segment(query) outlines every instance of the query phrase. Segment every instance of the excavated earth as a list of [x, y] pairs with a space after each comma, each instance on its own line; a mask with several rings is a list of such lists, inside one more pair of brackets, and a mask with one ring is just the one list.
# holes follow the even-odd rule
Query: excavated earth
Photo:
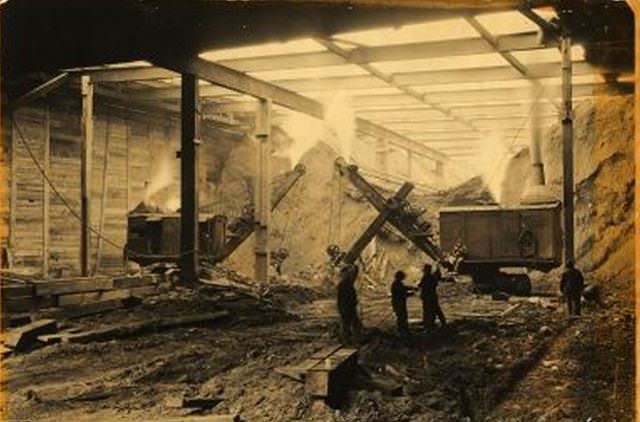
[[[308, 171], [274, 215], [274, 247], [286, 246], [291, 254], [284, 267], [285, 276], [273, 278], [268, 288], [248, 285], [253, 294], [236, 294], [226, 288], [205, 285], [195, 288], [179, 287], [146, 299], [138, 307], [65, 322], [66, 328], [87, 329], [157, 317], [173, 317], [227, 309], [231, 316], [206, 325], [147, 332], [134, 337], [84, 344], [60, 343], [3, 358], [3, 382], [10, 421], [166, 420], [184, 415], [238, 413], [246, 421], [585, 421], [632, 421], [634, 389], [633, 226], [633, 98], [601, 96], [597, 102], [579, 104], [576, 111], [577, 232], [578, 266], [584, 270], [588, 283], [600, 286], [602, 304], [586, 303], [583, 317], [569, 321], [557, 296], [558, 273], [534, 274], [534, 295], [526, 298], [509, 297], [507, 301], [473, 293], [468, 279], [461, 277], [441, 285], [441, 302], [450, 326], [427, 334], [419, 330], [420, 305], [416, 297], [409, 300], [412, 336], [409, 340], [398, 338], [387, 292], [390, 275], [398, 268], [407, 269], [410, 284], [416, 284], [424, 256], [388, 230], [364, 253], [364, 270], [358, 282], [360, 313], [367, 331], [358, 346], [362, 376], [355, 378], [347, 398], [338, 410], [308, 397], [302, 384], [277, 373], [276, 367], [298, 363], [324, 347], [338, 342], [333, 280], [324, 265], [326, 245], [334, 242], [345, 248], [376, 215], [371, 206], [333, 174], [334, 153], [320, 143], [302, 159]], [[443, 205], [494, 201], [478, 178], [448, 192], [412, 194], [411, 202], [427, 207], [426, 217], [436, 225], [437, 209]], [[214, 284], [229, 280], [246, 283], [252, 265], [251, 248], [248, 243], [223, 267], [209, 274]], [[547, 182], [557, 196], [560, 192], [560, 129], [554, 126], [547, 135], [543, 150]], [[174, 399], [183, 395], [222, 399], [213, 409], [176, 408]], [[505, 181], [515, 174], [526, 174], [524, 152], [509, 165]], [[373, 387], [365, 378], [373, 377], [398, 388]], [[519, 195], [516, 185], [502, 191]]]

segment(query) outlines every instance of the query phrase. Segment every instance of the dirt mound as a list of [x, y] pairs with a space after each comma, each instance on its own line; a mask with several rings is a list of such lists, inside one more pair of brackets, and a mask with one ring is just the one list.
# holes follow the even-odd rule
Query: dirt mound
[[461, 184], [451, 189], [444, 194], [444, 201], [446, 205], [453, 206], [484, 204], [492, 204], [496, 202], [493, 196], [489, 191], [482, 177], [480, 176], [476, 176]]
[[[576, 192], [575, 219], [576, 258], [580, 267], [600, 279], [632, 280], [634, 265], [633, 235], [634, 141], [633, 96], [612, 96], [601, 93], [595, 100], [580, 102], [575, 109], [574, 132], [574, 152]], [[542, 147], [546, 182], [555, 198], [562, 199], [562, 128], [558, 123], [547, 132]], [[530, 166], [524, 152], [516, 156], [509, 165], [503, 185], [508, 192], [508, 200], [512, 202], [522, 194], [524, 186], [519, 182]]]

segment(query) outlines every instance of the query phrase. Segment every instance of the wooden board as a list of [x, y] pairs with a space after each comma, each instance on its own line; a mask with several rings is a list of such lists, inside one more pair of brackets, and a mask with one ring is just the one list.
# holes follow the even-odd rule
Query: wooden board
[[155, 332], [164, 329], [215, 322], [230, 315], [227, 311], [219, 311], [213, 313], [193, 315], [173, 318], [165, 318], [148, 320], [125, 324], [113, 325], [97, 329], [82, 332], [72, 333], [67, 332], [56, 335], [44, 337], [41, 339], [51, 343], [58, 342], [85, 343], [97, 341], [108, 341], [114, 339], [123, 338], [148, 332]]
[[72, 319], [118, 309], [126, 307], [129, 299], [113, 299], [99, 302], [74, 305], [70, 305], [64, 308], [45, 309], [38, 312], [38, 318], [54, 318], [58, 319], [65, 318]]
[[348, 348], [344, 347], [337, 350], [311, 368], [307, 373], [305, 386], [307, 393], [314, 397], [329, 398], [327, 399], [337, 398], [343, 394], [357, 364], [357, 349]]
[[41, 296], [58, 295], [87, 292], [113, 289], [113, 282], [111, 278], [98, 277], [94, 278], [78, 278], [62, 280], [39, 282], [36, 285], [36, 295]]
[[74, 305], [86, 304], [105, 301], [107, 300], [124, 299], [131, 297], [133, 293], [128, 289], [115, 289], [113, 290], [99, 291], [95, 292], [77, 293], [65, 295], [60, 295], [58, 298], [58, 306], [63, 307]]
[[129, 288], [147, 286], [156, 284], [156, 280], [154, 276], [150, 275], [146, 275], [142, 276], [129, 276], [117, 277], [113, 278], [113, 288]]
[[52, 319], [43, 319], [31, 323], [8, 331], [4, 337], [4, 342], [5, 346], [18, 350], [23, 350], [38, 339], [36, 338], [41, 335], [55, 333], [57, 330], [57, 322]]

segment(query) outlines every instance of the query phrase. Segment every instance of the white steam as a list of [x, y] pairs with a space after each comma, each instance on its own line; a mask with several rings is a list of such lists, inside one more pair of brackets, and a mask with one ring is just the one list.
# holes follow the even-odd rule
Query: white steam
[[278, 154], [289, 158], [292, 165], [296, 165], [304, 154], [319, 142], [324, 142], [338, 154], [348, 160], [351, 156], [356, 131], [355, 114], [350, 103], [350, 99], [343, 91], [331, 93], [320, 100], [325, 107], [325, 119], [321, 120], [296, 112], [291, 112], [280, 126], [292, 140], [291, 144]]
[[[514, 154], [509, 145], [511, 139], [506, 139], [498, 132], [492, 132], [482, 140], [481, 152], [474, 157], [475, 164], [481, 175], [487, 188], [497, 203], [502, 203], [502, 188], [507, 167]], [[525, 183], [525, 181], [520, 182]]]

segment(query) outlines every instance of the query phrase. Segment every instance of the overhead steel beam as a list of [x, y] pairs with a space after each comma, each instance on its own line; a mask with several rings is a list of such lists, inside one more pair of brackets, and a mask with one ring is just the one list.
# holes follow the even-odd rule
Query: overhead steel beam
[[197, 57], [168, 59], [159, 57], [153, 59], [154, 64], [182, 73], [189, 73], [217, 85], [258, 98], [270, 98], [273, 103], [320, 119], [324, 117], [323, 106], [318, 102], [288, 90], [284, 89], [218, 64]]
[[[480, 83], [509, 80], [529, 80], [510, 66], [497, 66], [497, 67], [463, 69], [453, 69], [445, 71], [430, 71], [397, 73], [390, 76], [388, 82], [400, 88], [406, 86], [415, 85], [424, 86], [469, 83], [476, 82]], [[371, 75], [359, 75], [357, 76], [323, 77], [296, 79], [274, 80], [268, 81], [274, 85], [296, 92], [313, 91], [328, 91], [383, 88], [389, 86], [387, 81]], [[179, 87], [168, 87], [166, 88], [153, 88], [135, 93], [137, 99], [153, 101], [163, 99], [179, 99]], [[529, 72], [532, 78], [560, 77], [559, 62], [550, 62], [532, 65]], [[230, 94], [231, 92], [223, 88], [212, 86], [202, 86], [201, 90], [204, 97]], [[576, 75], [596, 74], [594, 68], [585, 62], [580, 62], [575, 65]], [[115, 72], [127, 72], [124, 69]], [[423, 94], [418, 94], [421, 99]], [[155, 69], [164, 70], [159, 68], [150, 68]]]
[[[469, 38], [458, 40], [431, 41], [398, 45], [372, 47], [359, 47], [351, 51], [348, 62], [357, 63], [368, 63], [390, 61], [397, 61], [430, 58], [458, 56], [482, 54], [495, 52], [493, 47], [479, 38]], [[508, 35], [496, 38], [496, 51], [503, 52], [546, 48], [553, 45], [545, 45], [540, 43], [536, 32], [529, 32], [520, 34]]]
[[[408, 85], [424, 85], [455, 84], [471, 82], [481, 82], [526, 79], [511, 66], [493, 66], [484, 68], [454, 69], [442, 71], [426, 71], [394, 73], [391, 77], [392, 81], [399, 86]], [[269, 82], [293, 91], [315, 91], [345, 89], [362, 89], [388, 86], [385, 82], [371, 75], [358, 75], [337, 77], [315, 78], [277, 79]], [[163, 68], [150, 66], [141, 67], [102, 69], [85, 72], [97, 82], [117, 82], [151, 80], [177, 78], [179, 74]], [[560, 61], [531, 64], [528, 68], [531, 77], [537, 78], [560, 77], [561, 73], [559, 69]], [[179, 87], [150, 90], [141, 94], [151, 99], [166, 98], [179, 98]], [[580, 75], [595, 74], [595, 68], [583, 61], [574, 63], [574, 75]], [[223, 91], [211, 90], [209, 95], [215, 95]], [[208, 89], [204, 87], [203, 93], [207, 93]], [[154, 96], [153, 92], [159, 93]]]
[[[468, 103], [475, 108], [480, 105], [472, 103], [495, 102], [503, 102], [507, 103], [516, 102], [530, 102], [530, 88], [503, 88], [501, 89], [485, 89], [450, 91], [435, 92], [428, 94], [431, 100], [445, 105], [455, 103], [457, 107]], [[419, 104], [415, 99], [403, 94], [378, 94], [376, 95], [363, 95], [353, 97], [352, 103], [356, 110], [360, 109], [386, 105], [397, 107], [405, 105], [413, 108]], [[600, 86], [604, 86], [604, 83], [574, 84], [574, 97], [586, 97], [593, 96], [596, 88]], [[553, 98], [561, 98], [561, 85], [545, 85], [545, 92]]]
[[549, 95], [544, 94], [544, 89], [540, 82], [536, 80], [527, 67], [510, 52], [506, 51], [500, 49], [499, 39], [492, 34], [473, 16], [468, 16], [464, 18], [495, 51], [501, 55], [508, 63], [524, 77], [528, 79], [534, 86], [538, 90], [557, 108], [560, 108]]
[[389, 85], [398, 89], [408, 95], [416, 99], [422, 103], [427, 104], [444, 115], [459, 122], [473, 130], [477, 130], [473, 124], [455, 115], [448, 109], [433, 101], [428, 94], [421, 93], [408, 86], [401, 86], [396, 83], [391, 76], [384, 73], [369, 64], [369, 62], [359, 62], [351, 58], [352, 53], [340, 47], [332, 41], [325, 39], [317, 39], [315, 40], [334, 53], [344, 58], [351, 63], [355, 63], [372, 75]]
[[69, 74], [65, 72], [54, 77], [39, 85], [23, 95], [14, 100], [11, 105], [14, 109], [18, 107], [23, 106], [32, 101], [38, 98], [45, 96], [50, 92], [65, 82]]
[[432, 159], [440, 161], [446, 161], [448, 156], [434, 149], [428, 147], [396, 132], [368, 121], [360, 118], [356, 118], [356, 127], [358, 131], [371, 136], [382, 139], [387, 139], [389, 143], [406, 149], [410, 149]]
[[97, 83], [106, 82], [118, 82], [135, 81], [152, 80], [174, 78], [181, 76], [177, 73], [163, 68], [151, 66], [135, 66], [137, 67], [119, 68], [108, 68], [84, 72], [91, 76], [92, 80]]
[[[259, 98], [268, 98], [275, 104], [321, 119], [324, 119], [324, 106], [317, 101], [233, 70], [197, 57], [172, 60], [161, 58], [152, 59], [156, 65], [163, 65], [176, 71], [192, 74], [197, 77], [233, 90]], [[357, 129], [373, 136], [385, 136], [397, 144], [405, 145], [405, 147], [418, 149], [418, 151], [438, 161], [446, 161], [446, 155], [418, 144], [408, 138], [361, 118], [356, 118]]]
[[[454, 69], [442, 71], [408, 72], [397, 73], [393, 75], [394, 81], [401, 85], [436, 85], [499, 81], [508, 80], [526, 80], [527, 78], [510, 66], [491, 66], [493, 67], [478, 68]], [[529, 65], [529, 75], [533, 78], [541, 78], [560, 77], [561, 73], [558, 69], [560, 63], [559, 62], [552, 62], [538, 63]], [[596, 70], [586, 62], [581, 61], [574, 64], [578, 75], [596, 74]]]

